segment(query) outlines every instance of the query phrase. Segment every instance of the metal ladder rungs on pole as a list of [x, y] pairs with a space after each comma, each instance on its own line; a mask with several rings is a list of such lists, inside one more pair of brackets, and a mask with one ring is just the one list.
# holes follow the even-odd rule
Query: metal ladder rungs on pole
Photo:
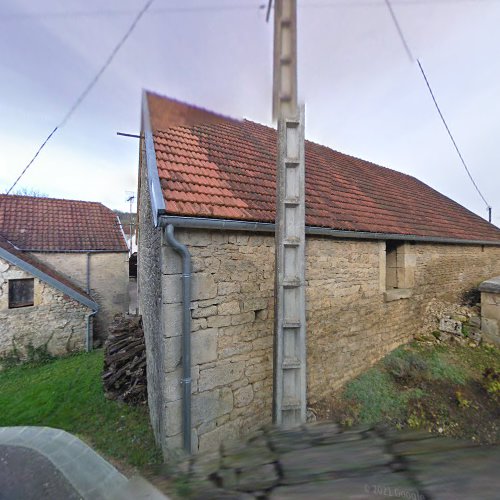
[[302, 364], [298, 358], [295, 358], [285, 357], [282, 364], [282, 368], [285, 369], [298, 369], [302, 367]]
[[281, 118], [279, 122], [280, 145], [278, 153], [278, 178], [277, 203], [278, 211], [276, 237], [276, 308], [277, 306], [275, 337], [275, 384], [274, 419], [277, 424], [287, 427], [299, 425], [305, 421], [306, 407], [306, 360], [305, 337], [305, 210], [304, 192], [305, 174], [304, 139], [304, 109], [302, 106], [297, 119]]

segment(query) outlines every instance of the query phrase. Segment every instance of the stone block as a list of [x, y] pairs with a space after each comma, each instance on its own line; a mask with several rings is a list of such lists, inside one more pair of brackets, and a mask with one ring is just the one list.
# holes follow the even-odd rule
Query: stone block
[[193, 395], [192, 400], [192, 425], [196, 427], [202, 424], [209, 422], [218, 418], [225, 414], [230, 413], [233, 408], [233, 396], [232, 391], [228, 388], [222, 388], [203, 392]]
[[251, 323], [255, 320], [255, 313], [254, 311], [250, 311], [245, 313], [237, 314], [231, 316], [231, 325], [240, 325], [244, 324]]
[[219, 449], [221, 443], [227, 444], [236, 441], [240, 436], [238, 421], [231, 421], [218, 427], [212, 431], [199, 436], [199, 452], [214, 451]]
[[226, 386], [243, 377], [245, 366], [244, 360], [233, 363], [226, 363], [207, 369], [200, 371], [199, 388], [201, 392], [212, 389], [216, 387]]
[[182, 334], [182, 323], [183, 307], [181, 303], [173, 303], [169, 304], [163, 304], [163, 332], [165, 337], [171, 337], [178, 336]]
[[225, 296], [223, 295], [228, 295], [232, 293], [238, 293], [240, 290], [241, 285], [239, 283], [228, 281], [230, 282], [219, 282], [218, 285], [218, 295]]
[[167, 403], [170, 402], [180, 400], [182, 396], [181, 376], [182, 370], [181, 366], [179, 364], [178, 368], [173, 371], [166, 373], [164, 377], [164, 398]]
[[217, 360], [217, 328], [211, 328], [209, 329], [204, 329], [192, 334], [191, 338], [192, 340], [191, 346], [192, 352], [192, 358], [193, 364], [202, 364]]
[[177, 336], [175, 337], [171, 337], [165, 338], [164, 343], [164, 352], [165, 356], [164, 361], [164, 368], [166, 372], [171, 372], [177, 369], [181, 364], [181, 336]]
[[226, 347], [219, 347], [218, 355], [220, 359], [230, 358], [231, 357], [251, 352], [252, 351], [252, 347], [251, 343], [245, 342], [240, 342], [240, 343]]
[[238, 314], [240, 313], [240, 305], [239, 301], [231, 301], [229, 302], [225, 302], [218, 305], [218, 313], [220, 316]]
[[170, 402], [165, 405], [165, 412], [164, 416], [165, 420], [165, 433], [167, 437], [174, 436], [182, 432], [182, 401], [180, 400]]
[[205, 318], [216, 315], [217, 313], [217, 308], [216, 304], [211, 306], [205, 307], [199, 307], [195, 309], [192, 310], [192, 318]]
[[162, 246], [161, 253], [161, 270], [162, 274], [182, 274], [182, 260], [180, 256], [167, 244]]
[[206, 247], [210, 245], [212, 241], [212, 237], [209, 231], [203, 230], [190, 230], [188, 229], [179, 233], [179, 238], [182, 242], [188, 246], [195, 247]]
[[498, 337], [500, 335], [499, 322], [494, 319], [484, 318], [484, 316], [481, 320], [481, 329], [483, 333], [483, 336], [486, 335], [485, 339], [486, 341], [486, 337], [490, 336], [494, 338], [494, 337]]
[[[192, 365], [208, 363], [217, 359], [217, 329], [212, 328], [198, 331], [191, 334], [191, 349]], [[171, 372], [181, 366], [182, 358], [182, 336], [170, 337], [165, 339], [165, 372]]]
[[162, 299], [164, 304], [179, 303], [182, 301], [182, 280], [180, 274], [173, 275], [162, 275], [161, 283], [162, 289]]
[[246, 406], [252, 402], [254, 396], [253, 389], [251, 385], [246, 386], [239, 389], [234, 392], [234, 406], [238, 408]]
[[441, 318], [440, 321], [439, 325], [439, 329], [444, 332], [456, 334], [461, 334], [462, 332], [462, 324], [460, 321], [454, 320], [450, 318]]
[[207, 323], [207, 319], [205, 318], [198, 318], [200, 319], [196, 319], [192, 320], [191, 325], [191, 331], [194, 332], [198, 331], [202, 329], [206, 329], [208, 325]]
[[254, 298], [246, 300], [243, 301], [243, 305], [242, 312], [255, 311], [265, 309], [268, 307], [268, 302], [267, 298]]
[[[183, 433], [181, 432], [173, 436], [169, 436], [164, 439], [163, 445], [163, 449], [164, 455], [171, 459], [175, 463], [177, 462], [185, 457], [185, 453], [183, 449]], [[198, 437], [197, 430], [193, 428], [191, 435], [192, 454], [197, 453], [198, 449]]]
[[212, 275], [208, 273], [196, 273], [192, 275], [192, 300], [203, 300], [215, 298], [217, 294], [217, 286]]
[[216, 315], [218, 316], [213, 316], [208, 318], [207, 321], [208, 327], [223, 327], [231, 325], [231, 316], [224, 316]]

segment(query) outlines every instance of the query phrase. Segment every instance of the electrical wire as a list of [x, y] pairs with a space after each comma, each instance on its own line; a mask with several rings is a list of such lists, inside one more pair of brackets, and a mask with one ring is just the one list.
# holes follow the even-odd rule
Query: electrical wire
[[[428, 79], [421, 63], [419, 59], [417, 59], [418, 66], [434, 103], [436, 109], [447, 132], [459, 157], [460, 160], [466, 172], [477, 192], [484, 202], [489, 213], [490, 223], [491, 221], [491, 207], [483, 195], [473, 177], [467, 165], [451, 131], [439, 106], [437, 100], [431, 87]], [[391, 4], [391, 0], [384, 0], [387, 6], [402, 43], [411, 62], [415, 61], [411, 51], [403, 33]]]
[[491, 207], [481, 192], [474, 179], [460, 151], [451, 131], [450, 130], [444, 117], [438, 104], [432, 89], [430, 85], [421, 63], [419, 59], [417, 59], [417, 62], [430, 94], [433, 100], [435, 106], [450, 138], [463, 165], [470, 179], [476, 190], [486, 205], [488, 209]]
[[394, 24], [407, 54], [407, 55], [411, 62], [413, 62], [414, 58], [409, 47], [408, 43], [407, 43], [403, 33], [396, 16], [394, 12], [391, 4], [389, 0], [385, 0], [386, 5], [389, 11]]
[[148, 0], [136, 16], [130, 26], [114, 48], [102, 66], [73, 104], [60, 122], [50, 133], [38, 149], [35, 154], [6, 193], [9, 194], [30, 167], [34, 162], [42, 150], [60, 128], [62, 128], [87, 96], [102, 75], [109, 66], [121, 48], [132, 33], [140, 20], [155, 0]]

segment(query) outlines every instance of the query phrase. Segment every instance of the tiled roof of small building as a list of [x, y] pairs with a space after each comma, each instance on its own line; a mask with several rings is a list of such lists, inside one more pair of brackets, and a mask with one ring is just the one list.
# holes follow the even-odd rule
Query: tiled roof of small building
[[115, 213], [100, 203], [92, 202], [10, 195], [0, 195], [0, 234], [24, 251], [60, 252], [71, 251], [83, 252], [88, 251], [119, 252], [126, 252], [127, 248], [120, 225]]
[[[45, 275], [76, 292], [76, 296], [81, 296], [91, 303], [95, 304], [94, 300], [85, 291], [70, 280], [67, 277], [48, 266], [32, 255], [21, 251], [11, 242], [0, 235], [0, 249], [5, 250], [9, 254], [17, 258], [23, 262], [35, 268]], [[1, 251], [0, 256], [2, 256]]]
[[[147, 93], [159, 176], [167, 214], [264, 222], [274, 222], [275, 216], [277, 134], [275, 129], [246, 120], [240, 121], [225, 118], [177, 101]], [[342, 230], [471, 240], [500, 241], [500, 230], [480, 217], [413, 177], [333, 150], [306, 140], [306, 225]], [[211, 116], [213, 121], [203, 122], [205, 116]]]

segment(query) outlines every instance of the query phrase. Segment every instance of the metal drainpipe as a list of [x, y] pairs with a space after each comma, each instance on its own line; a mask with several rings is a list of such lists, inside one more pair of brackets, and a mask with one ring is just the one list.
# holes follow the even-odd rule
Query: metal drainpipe
[[187, 246], [181, 243], [175, 238], [173, 224], [167, 224], [165, 232], [167, 241], [182, 258], [182, 301], [183, 311], [182, 334], [182, 378], [181, 382], [183, 387], [183, 446], [185, 451], [189, 454], [191, 453], [191, 349], [191, 276], [192, 271], [191, 266], [191, 256]]
[[95, 316], [97, 312], [99, 311], [95, 310], [87, 316], [87, 322], [86, 343], [86, 351], [89, 352], [92, 350], [93, 338], [91, 331], [92, 330], [91, 325], [92, 323], [91, 318]]
[[[91, 333], [91, 323], [92, 323], [91, 319], [96, 315], [98, 311], [97, 310], [90, 313], [87, 317], [87, 321], [86, 344], [86, 351], [89, 352], [92, 350], [93, 339], [93, 335]], [[87, 252], [86, 280], [86, 291], [89, 296], [90, 294], [90, 264], [91, 256], [90, 252]]]
[[91, 254], [89, 253], [87, 253], [87, 257], [86, 276], [86, 290], [87, 294], [90, 294], [90, 264]]

